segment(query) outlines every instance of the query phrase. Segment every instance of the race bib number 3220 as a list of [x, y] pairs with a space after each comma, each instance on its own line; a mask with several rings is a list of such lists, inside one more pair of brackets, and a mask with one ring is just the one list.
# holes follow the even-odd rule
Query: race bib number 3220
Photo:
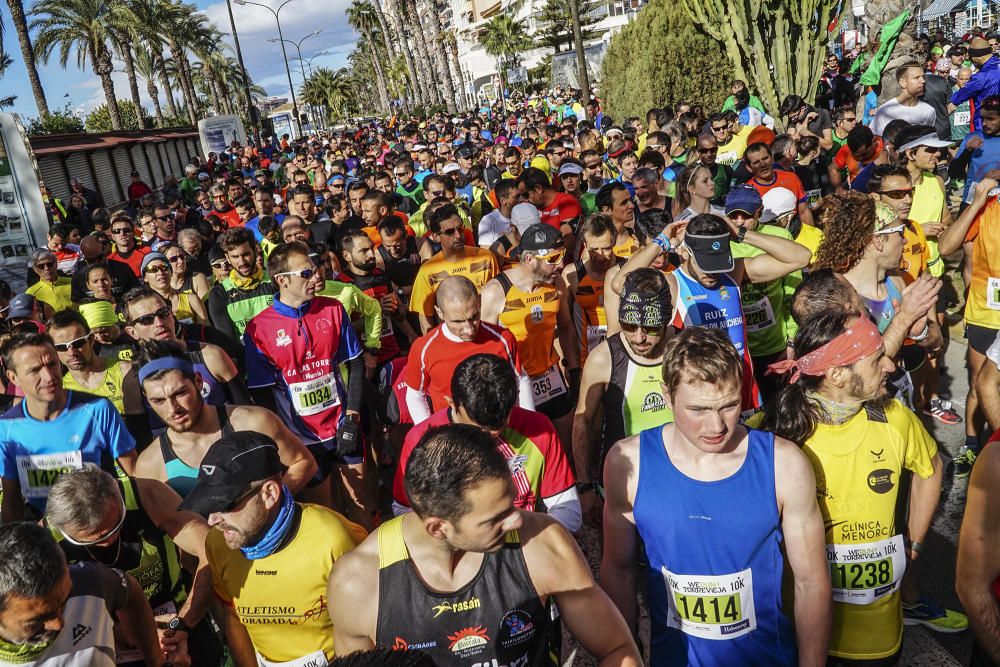
[[757, 626], [754, 606], [752, 573], [750, 569], [727, 575], [679, 575], [662, 568], [662, 573], [666, 584], [669, 609], [668, 625], [679, 629], [690, 636], [714, 640], [725, 640], [741, 636], [754, 630]]

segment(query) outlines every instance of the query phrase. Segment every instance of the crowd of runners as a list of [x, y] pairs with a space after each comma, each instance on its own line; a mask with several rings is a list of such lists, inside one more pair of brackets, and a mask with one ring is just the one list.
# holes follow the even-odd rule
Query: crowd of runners
[[[0, 665], [427, 665], [536, 667], [561, 664], [564, 634], [602, 665], [894, 665], [900, 661], [904, 624], [974, 637], [973, 666], [1000, 665], [1000, 448], [986, 445], [1000, 422], [1000, 69], [991, 34], [959, 44], [928, 41], [928, 59], [896, 68], [899, 96], [874, 105], [836, 55], [829, 60], [815, 105], [793, 95], [769, 110], [737, 80], [722, 110], [684, 101], [619, 120], [572, 89], [537, 93], [459, 115], [387, 119], [190, 158], [183, 177], [155, 191], [133, 174], [127, 205], [112, 211], [79, 181], [66, 199], [41, 187], [52, 218], [46, 245], [33, 251], [23, 291], [0, 283], [6, 411], [0, 419]], [[957, 558], [957, 592], [964, 611], [949, 610], [922, 592], [930, 528], [945, 477], [970, 477]], [[968, 395], [953, 397], [941, 381], [946, 349], [964, 332], [967, 350]], [[966, 443], [955, 458], [940, 455], [929, 421], [965, 425]], [[576, 539], [597, 530], [600, 570], [593, 572]], [[640, 608], [649, 612], [649, 641], [639, 639]]]

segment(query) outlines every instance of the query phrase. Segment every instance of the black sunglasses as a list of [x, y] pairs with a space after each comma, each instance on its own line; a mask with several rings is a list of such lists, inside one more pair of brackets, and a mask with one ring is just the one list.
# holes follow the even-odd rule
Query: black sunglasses
[[152, 313], [135, 318], [132, 322], [133, 324], [139, 324], [144, 326], [148, 326], [153, 324], [157, 318], [165, 321], [172, 313], [170, 306], [165, 306]]

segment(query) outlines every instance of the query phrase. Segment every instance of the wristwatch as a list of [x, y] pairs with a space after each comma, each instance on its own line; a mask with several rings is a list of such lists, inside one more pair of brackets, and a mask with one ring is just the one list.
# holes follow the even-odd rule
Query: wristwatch
[[577, 482], [575, 486], [578, 493], [579, 494], [589, 491], [595, 492], [597, 487], [596, 482], [592, 481], [590, 482]]
[[735, 243], [743, 243], [745, 237], [748, 230], [745, 226], [740, 226], [735, 238]]
[[167, 629], [173, 632], [182, 631], [186, 633], [190, 634], [190, 630], [182, 618], [178, 616], [176, 616], [168, 622]]

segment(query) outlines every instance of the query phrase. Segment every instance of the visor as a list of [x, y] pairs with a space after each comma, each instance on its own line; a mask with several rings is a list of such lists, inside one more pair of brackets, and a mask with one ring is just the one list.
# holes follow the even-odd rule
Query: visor
[[684, 237], [684, 245], [690, 250], [699, 269], [706, 273], [727, 273], [734, 270], [734, 261], [730, 247], [730, 234], [705, 236], [688, 233]]
[[924, 146], [935, 148], [944, 148], [952, 146], [954, 142], [942, 140], [934, 133], [930, 133], [919, 138], [906, 143], [898, 148], [898, 152], [902, 153], [913, 148]]

